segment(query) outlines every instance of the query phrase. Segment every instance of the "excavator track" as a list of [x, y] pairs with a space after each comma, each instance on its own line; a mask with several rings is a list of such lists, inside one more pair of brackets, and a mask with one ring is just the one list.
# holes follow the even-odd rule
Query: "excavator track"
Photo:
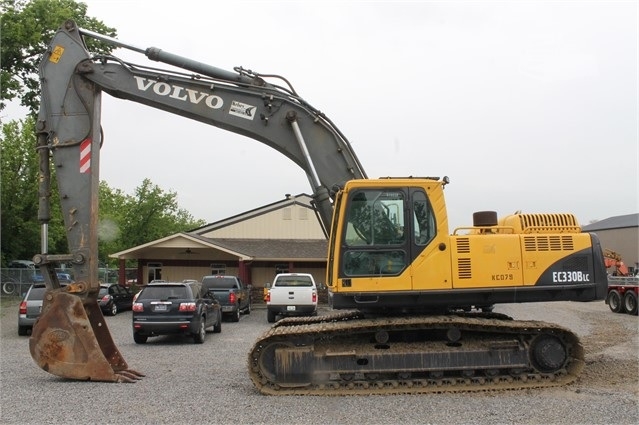
[[426, 316], [367, 318], [356, 312], [338, 312], [327, 315], [307, 318], [287, 318], [278, 322], [258, 339], [249, 353], [248, 366], [250, 377], [259, 391], [267, 395], [329, 395], [414, 394], [525, 389], [566, 385], [578, 377], [584, 367], [584, 351], [576, 334], [558, 325], [535, 321], [516, 321], [505, 315], [494, 313], [466, 313]]

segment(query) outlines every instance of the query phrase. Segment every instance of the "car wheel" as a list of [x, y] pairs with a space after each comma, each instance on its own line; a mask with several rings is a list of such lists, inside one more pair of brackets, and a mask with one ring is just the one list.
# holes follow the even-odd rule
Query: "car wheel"
[[118, 312], [118, 308], [116, 303], [114, 302], [111, 307], [109, 311], [109, 313], [111, 316], [115, 316]]
[[144, 344], [147, 342], [148, 336], [139, 334], [140, 333], [134, 333], [133, 336], [135, 343], [140, 344]]
[[18, 326], [18, 335], [22, 336], [26, 336], [28, 333], [29, 328], [25, 326]]
[[217, 320], [217, 321], [213, 328], [213, 332], [216, 333], [221, 333], [222, 329], [222, 319], [221, 314], [219, 314]]
[[231, 314], [230, 319], [231, 322], [239, 322], [240, 318], [240, 311], [238, 306], [238, 309], [234, 312]]
[[638, 312], [637, 297], [632, 290], [628, 290], [625, 294], [623, 300], [623, 305], [626, 312], [631, 315], [637, 315]]
[[200, 322], [198, 332], [193, 335], [194, 342], [198, 344], [202, 344], [204, 341], [206, 336], [205, 323], [205, 318], [203, 315], [200, 319]]
[[267, 311], [267, 319], [268, 323], [274, 323], [276, 320], [276, 314], [274, 311], [268, 310]]
[[619, 292], [615, 290], [611, 290], [608, 294], [607, 298], [607, 302], [611, 311], [615, 313], [619, 313], [621, 311], [622, 307], [621, 298]]

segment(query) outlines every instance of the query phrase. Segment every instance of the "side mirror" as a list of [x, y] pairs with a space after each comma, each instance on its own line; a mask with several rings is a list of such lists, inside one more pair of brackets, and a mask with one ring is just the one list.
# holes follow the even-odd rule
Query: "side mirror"
[[264, 287], [268, 289], [270, 289], [272, 285], [272, 283], [270, 282], [266, 282], [268, 283], [265, 283]]

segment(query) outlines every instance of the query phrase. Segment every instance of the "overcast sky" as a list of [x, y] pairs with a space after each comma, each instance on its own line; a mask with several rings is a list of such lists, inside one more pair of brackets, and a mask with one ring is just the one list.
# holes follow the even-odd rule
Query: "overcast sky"
[[[496, 210], [500, 216], [514, 212], [574, 212], [583, 226], [591, 221], [638, 211], [638, 1], [488, 2], [240, 1], [174, 1], [88, 0], [88, 14], [117, 29], [119, 40], [141, 47], [155, 47], [228, 70], [235, 66], [285, 76], [309, 103], [326, 113], [350, 141], [369, 176], [450, 176], [446, 192], [451, 228], [471, 224], [473, 211]], [[164, 190], [177, 191], [179, 206], [186, 209], [196, 218], [212, 222], [283, 199], [285, 194], [312, 193], [306, 175], [284, 156], [256, 141], [197, 122], [105, 95], [103, 103], [104, 145], [102, 149], [101, 180], [130, 194], [147, 177]], [[118, 49], [114, 54], [132, 62], [149, 64], [142, 55]]]

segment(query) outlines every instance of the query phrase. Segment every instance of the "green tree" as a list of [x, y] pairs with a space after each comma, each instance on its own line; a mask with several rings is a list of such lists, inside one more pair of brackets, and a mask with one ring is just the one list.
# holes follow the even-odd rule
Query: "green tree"
[[[2, 264], [15, 259], [29, 259], [40, 252], [40, 224], [38, 220], [38, 180], [39, 162], [36, 147], [35, 119], [31, 116], [23, 120], [13, 121], [2, 125], [2, 136], [0, 140], [0, 180], [2, 187], [0, 198], [2, 215], [0, 225]], [[171, 234], [196, 228], [205, 224], [204, 220], [196, 220], [185, 210], [177, 206], [177, 193], [164, 191], [146, 178], [131, 196], [121, 190], [112, 188], [104, 181], [99, 182], [99, 262], [115, 265], [109, 255]], [[55, 167], [52, 167], [51, 212], [48, 233], [49, 253], [56, 254], [68, 253], [68, 247], [56, 182]]]
[[[2, 217], [0, 221], [2, 263], [14, 259], [28, 259], [40, 251], [40, 224], [38, 220], [38, 179], [39, 163], [36, 148], [35, 117], [39, 108], [40, 85], [37, 72], [40, 60], [56, 30], [67, 19], [74, 19], [78, 26], [116, 38], [116, 31], [95, 18], [87, 17], [87, 4], [70, 0], [0, 0], [2, 42], [0, 48], [2, 68], [0, 74], [0, 111], [6, 107], [6, 103], [17, 100], [30, 111], [26, 119], [3, 124], [0, 142], [1, 192]], [[173, 233], [201, 226], [205, 222], [196, 220], [187, 212], [178, 207], [175, 193], [166, 193], [146, 179], [131, 197], [101, 181], [99, 194], [100, 204], [99, 259], [104, 263], [108, 263], [108, 254]], [[51, 217], [48, 233], [49, 253], [68, 253], [68, 247], [55, 180], [55, 168], [52, 167]], [[109, 53], [113, 46], [88, 38], [87, 49], [97, 54]]]
[[[31, 114], [37, 115], [40, 90], [38, 67], [40, 60], [55, 32], [66, 19], [74, 19], [78, 26], [115, 37], [116, 31], [95, 18], [86, 16], [87, 4], [71, 0], [0, 0], [2, 42], [0, 48], [1, 53], [0, 60], [2, 67], [0, 77], [1, 98], [0, 103], [0, 111], [6, 107], [6, 102], [19, 98], [22, 105], [28, 108]], [[96, 53], [109, 53], [113, 47], [89, 38], [87, 45], [89, 50]]]
[[106, 181], [101, 181], [99, 189], [99, 212], [100, 216], [98, 233], [99, 255], [99, 261], [103, 264], [111, 264], [108, 255], [124, 250], [128, 248], [122, 238], [121, 226], [124, 221], [125, 214], [124, 209], [130, 196], [126, 195], [122, 190], [111, 188]]
[[[1, 168], [0, 180], [2, 187], [0, 198], [2, 213], [0, 224], [2, 255], [2, 262], [18, 259], [30, 259], [40, 251], [40, 224], [38, 220], [38, 182], [39, 162], [36, 148], [35, 118], [28, 116], [25, 120], [12, 121], [2, 126], [2, 136], [0, 140], [0, 158]], [[67, 252], [67, 248], [57, 189], [54, 185], [52, 192], [51, 220], [49, 224], [49, 244], [50, 252]], [[52, 179], [55, 179], [55, 170], [53, 170]]]
[[149, 179], [145, 179], [140, 186], [136, 188], [133, 196], [128, 198], [123, 209], [124, 215], [121, 228], [122, 234], [122, 241], [126, 247], [131, 247], [152, 241], [179, 232], [199, 227], [206, 223], [202, 220], [196, 220], [187, 211], [180, 208], [177, 203], [177, 192], [166, 192], [152, 183]]

